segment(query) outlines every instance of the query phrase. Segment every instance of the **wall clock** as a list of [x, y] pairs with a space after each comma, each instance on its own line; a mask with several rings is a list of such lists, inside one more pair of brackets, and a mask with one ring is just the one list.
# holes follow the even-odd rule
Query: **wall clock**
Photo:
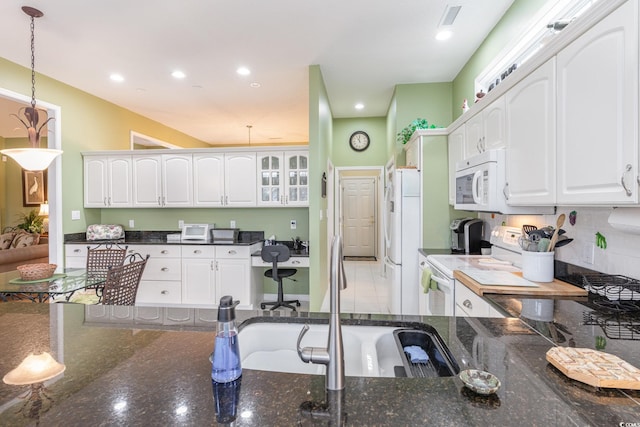
[[349, 141], [350, 146], [353, 150], [361, 152], [368, 148], [370, 144], [370, 140], [369, 136], [366, 132], [362, 131], [356, 131], [350, 136]]

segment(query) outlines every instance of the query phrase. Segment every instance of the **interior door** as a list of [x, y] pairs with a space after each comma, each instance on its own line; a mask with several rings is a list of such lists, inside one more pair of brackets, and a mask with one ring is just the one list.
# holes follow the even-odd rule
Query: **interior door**
[[344, 241], [343, 256], [375, 257], [375, 248], [377, 224], [376, 211], [376, 179], [372, 177], [356, 178], [344, 177], [341, 183], [342, 196], [343, 232]]

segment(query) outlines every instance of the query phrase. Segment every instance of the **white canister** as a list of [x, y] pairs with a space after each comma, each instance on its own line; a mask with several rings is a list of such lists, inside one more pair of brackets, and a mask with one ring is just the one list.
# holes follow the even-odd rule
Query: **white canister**
[[540, 252], [522, 251], [522, 268], [523, 278], [536, 282], [552, 282], [554, 279], [554, 256], [555, 252]]

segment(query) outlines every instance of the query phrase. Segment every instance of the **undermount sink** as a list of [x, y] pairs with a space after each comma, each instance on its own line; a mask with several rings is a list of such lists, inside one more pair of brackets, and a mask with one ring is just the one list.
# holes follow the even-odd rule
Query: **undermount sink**
[[[243, 369], [250, 369], [291, 373], [325, 375], [325, 365], [303, 363], [297, 352], [297, 340], [304, 323], [291, 323], [271, 322], [267, 320], [241, 325], [239, 335], [241, 362]], [[406, 327], [401, 326], [375, 325], [368, 326], [343, 324], [342, 329], [345, 365], [345, 375], [356, 377], [384, 377], [413, 376], [407, 368], [407, 360], [400, 343], [394, 336], [394, 331], [402, 330], [407, 331]], [[310, 328], [302, 340], [301, 346], [322, 347], [327, 345], [328, 324], [309, 324]], [[451, 375], [457, 374], [458, 368], [447, 349], [443, 349], [444, 358], [437, 355], [432, 358], [437, 365], [445, 359], [451, 367]], [[438, 366], [434, 370], [434, 376], [446, 376], [440, 373], [447, 371]], [[441, 347], [445, 344], [440, 342], [437, 347]], [[435, 346], [431, 345], [432, 351]]]

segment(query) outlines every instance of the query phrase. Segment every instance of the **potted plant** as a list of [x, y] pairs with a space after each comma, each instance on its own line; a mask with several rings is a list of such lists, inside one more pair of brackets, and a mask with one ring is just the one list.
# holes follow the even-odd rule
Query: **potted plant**
[[414, 132], [419, 129], [433, 129], [438, 127], [434, 124], [429, 125], [426, 119], [417, 118], [404, 128], [397, 134], [397, 141], [403, 143], [401, 144], [406, 144], [410, 139]]
[[43, 227], [43, 217], [39, 216], [39, 211], [36, 209], [34, 209], [25, 214], [26, 213], [19, 214], [19, 218], [21, 223], [16, 226], [19, 230], [20, 229], [24, 230], [30, 233], [42, 233]]

